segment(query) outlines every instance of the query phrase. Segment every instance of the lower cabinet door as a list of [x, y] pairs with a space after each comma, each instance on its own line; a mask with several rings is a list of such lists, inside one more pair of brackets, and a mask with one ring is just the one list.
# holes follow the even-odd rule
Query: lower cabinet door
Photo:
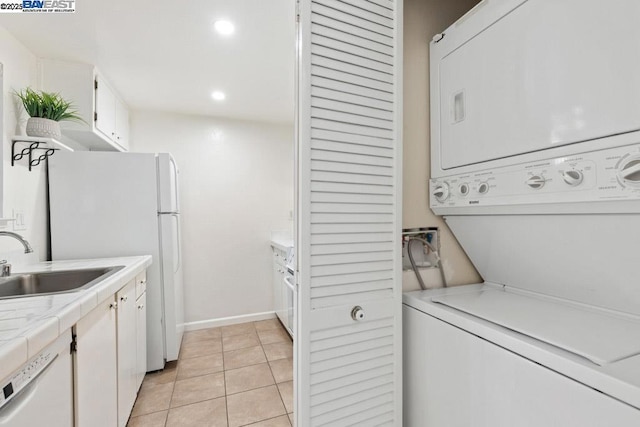
[[74, 376], [75, 387], [74, 395], [76, 426], [95, 426], [114, 427], [118, 425], [117, 355], [116, 322], [117, 316], [115, 299], [112, 298], [102, 303], [76, 324], [76, 331], [77, 351], [75, 355]]
[[136, 324], [136, 341], [137, 339], [136, 348], [136, 392], [140, 387], [146, 373], [147, 368], [146, 361], [147, 363], [146, 344], [146, 291], [137, 299], [136, 304], [137, 315]]
[[283, 309], [282, 290], [282, 280], [284, 270], [281, 263], [279, 262], [280, 256], [277, 249], [274, 248], [273, 259], [273, 266], [272, 283], [273, 291], [274, 311], [277, 316], [283, 321], [282, 316]]
[[284, 273], [281, 275], [280, 286], [280, 295], [279, 297], [281, 301], [280, 305], [281, 305], [280, 315], [279, 316], [282, 323], [285, 328], [289, 330], [290, 324], [289, 326], [288, 305], [288, 297], [289, 291], [285, 280], [288, 274]]
[[118, 306], [117, 328], [118, 380], [118, 427], [125, 427], [134, 404], [137, 391], [137, 335], [136, 331], [137, 313], [135, 286], [135, 280], [132, 280], [116, 294]]

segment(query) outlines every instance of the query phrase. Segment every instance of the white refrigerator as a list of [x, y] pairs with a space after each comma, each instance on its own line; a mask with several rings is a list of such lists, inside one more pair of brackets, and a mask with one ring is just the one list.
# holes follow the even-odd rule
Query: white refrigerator
[[79, 259], [144, 255], [152, 255], [153, 263], [147, 271], [147, 371], [163, 369], [165, 361], [177, 360], [184, 329], [184, 314], [178, 180], [178, 169], [174, 160], [169, 154], [95, 152], [58, 152], [49, 159], [49, 181], [51, 254], [53, 260]]

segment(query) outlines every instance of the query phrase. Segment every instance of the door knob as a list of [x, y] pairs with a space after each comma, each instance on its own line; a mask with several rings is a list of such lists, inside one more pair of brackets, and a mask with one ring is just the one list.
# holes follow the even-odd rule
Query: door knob
[[351, 315], [352, 319], [357, 321], [362, 320], [365, 318], [364, 310], [359, 306], [354, 306], [351, 312]]

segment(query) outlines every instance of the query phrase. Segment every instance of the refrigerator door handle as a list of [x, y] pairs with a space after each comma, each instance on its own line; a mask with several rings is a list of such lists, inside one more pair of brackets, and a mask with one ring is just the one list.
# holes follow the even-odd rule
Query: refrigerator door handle
[[175, 210], [179, 210], [180, 203], [179, 202], [180, 199], [179, 194], [178, 173], [178, 167], [174, 159], [170, 154], [169, 156], [170, 161], [173, 165], [174, 181], [174, 186], [176, 202]]
[[181, 250], [181, 235], [179, 219], [179, 215], [174, 213], [170, 215], [175, 219], [176, 223], [176, 239], [177, 239], [176, 243], [177, 247], [178, 259], [177, 265], [175, 270], [174, 273], [176, 273], [180, 270], [181, 266], [182, 257]]

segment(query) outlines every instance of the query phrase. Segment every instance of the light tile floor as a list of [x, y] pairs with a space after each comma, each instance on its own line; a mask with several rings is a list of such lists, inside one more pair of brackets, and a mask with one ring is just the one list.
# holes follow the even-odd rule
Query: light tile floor
[[277, 319], [240, 324], [185, 333], [178, 362], [169, 362], [163, 371], [146, 375], [135, 404], [128, 427], [238, 427], [242, 426], [265, 427], [288, 427], [292, 426], [293, 396], [293, 360], [292, 341]]

